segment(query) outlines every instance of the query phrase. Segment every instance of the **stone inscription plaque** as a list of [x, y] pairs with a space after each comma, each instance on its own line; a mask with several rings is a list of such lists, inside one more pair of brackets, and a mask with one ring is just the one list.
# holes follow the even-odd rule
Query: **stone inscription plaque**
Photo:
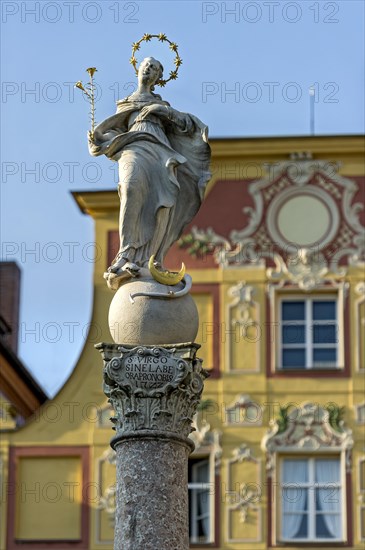
[[134, 390], [140, 389], [149, 392], [152, 390], [161, 390], [168, 386], [177, 387], [180, 382], [184, 379], [188, 371], [188, 365], [184, 360], [173, 357], [172, 352], [166, 350], [162, 348], [149, 348], [139, 347], [132, 350], [127, 350], [118, 358], [112, 359], [107, 366], [107, 372], [111, 379], [118, 383], [120, 386], [129, 387]]
[[138, 386], [151, 389], [162, 387], [168, 383], [173, 381], [176, 373], [176, 365], [167, 357], [162, 357], [140, 356], [136, 355], [128, 357], [126, 361], [124, 361], [125, 373], [125, 377], [127, 380], [134, 381]]

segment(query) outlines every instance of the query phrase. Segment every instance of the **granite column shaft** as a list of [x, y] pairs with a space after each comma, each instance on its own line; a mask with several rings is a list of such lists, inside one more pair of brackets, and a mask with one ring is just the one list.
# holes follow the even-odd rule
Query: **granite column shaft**
[[192, 430], [191, 423], [199, 403], [206, 374], [195, 354], [199, 346], [195, 344], [182, 344], [163, 346], [123, 346], [115, 344], [101, 344], [97, 346], [102, 353], [104, 361], [104, 390], [115, 411], [114, 422], [116, 434], [111, 443], [116, 452], [117, 477], [114, 550], [189, 550], [188, 504], [188, 458], [195, 445], [188, 436]]

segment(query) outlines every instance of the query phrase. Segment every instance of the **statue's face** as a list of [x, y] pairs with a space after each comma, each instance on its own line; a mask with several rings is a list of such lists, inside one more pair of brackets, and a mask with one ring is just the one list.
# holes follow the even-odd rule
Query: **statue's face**
[[140, 65], [138, 71], [138, 79], [141, 83], [149, 85], [154, 85], [160, 76], [161, 66], [159, 62], [155, 58], [149, 57], [143, 60]]

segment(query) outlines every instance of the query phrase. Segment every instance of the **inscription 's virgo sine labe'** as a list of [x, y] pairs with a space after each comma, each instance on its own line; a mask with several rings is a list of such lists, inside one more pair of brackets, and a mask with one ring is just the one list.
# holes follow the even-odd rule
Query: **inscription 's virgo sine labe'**
[[131, 392], [153, 396], [157, 392], [165, 391], [169, 388], [176, 388], [179, 384], [188, 374], [191, 370], [186, 362], [182, 359], [178, 359], [174, 357], [174, 349], [168, 351], [162, 348], [150, 348], [140, 347], [129, 350], [121, 347], [122, 354], [120, 358], [114, 358], [107, 365], [105, 369], [106, 373], [110, 380], [116, 383], [121, 387], [128, 389], [129, 388]]

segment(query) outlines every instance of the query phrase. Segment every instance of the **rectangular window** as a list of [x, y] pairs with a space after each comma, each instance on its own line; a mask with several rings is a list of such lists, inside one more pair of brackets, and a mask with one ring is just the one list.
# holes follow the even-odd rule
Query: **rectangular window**
[[214, 493], [210, 479], [210, 464], [209, 457], [197, 459], [189, 459], [188, 483], [189, 499], [189, 531], [190, 543], [195, 544], [202, 544], [212, 542], [213, 538], [212, 520], [213, 512], [213, 504], [212, 497]]
[[312, 297], [284, 296], [279, 298], [279, 368], [283, 370], [290, 369], [320, 369], [337, 368], [339, 364], [338, 333], [338, 306], [337, 297], [332, 294]]
[[281, 540], [285, 542], [338, 542], [343, 541], [343, 513], [342, 509], [343, 493], [341, 485], [340, 462], [338, 458], [322, 458], [287, 458], [282, 460], [281, 485], [280, 495], [281, 503]]

